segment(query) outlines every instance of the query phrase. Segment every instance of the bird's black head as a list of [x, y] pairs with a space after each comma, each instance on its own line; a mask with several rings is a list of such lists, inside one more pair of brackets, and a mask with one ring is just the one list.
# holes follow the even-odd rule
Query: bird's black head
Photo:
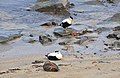
[[60, 51], [55, 51], [55, 53], [59, 52]]
[[70, 16], [71, 19], [74, 19], [72, 18], [74, 17]]

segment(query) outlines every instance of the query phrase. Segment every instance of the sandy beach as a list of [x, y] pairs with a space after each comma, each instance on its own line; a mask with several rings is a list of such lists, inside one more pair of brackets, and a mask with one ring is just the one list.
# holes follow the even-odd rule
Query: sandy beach
[[[57, 61], [51, 61], [55, 63], [59, 66], [60, 71], [56, 72], [48, 72], [44, 71], [42, 66], [44, 63], [44, 62], [48, 60], [46, 57], [35, 55], [37, 56], [31, 56], [15, 58], [7, 59], [0, 59], [1, 63], [0, 61], [0, 78], [57, 78], [55, 77], [60, 78], [119, 78], [120, 76], [120, 55], [104, 56], [82, 56], [78, 57], [72, 56], [63, 56], [65, 57], [61, 60]], [[35, 60], [41, 61], [45, 61], [42, 63], [36, 63], [32, 64], [32, 62], [35, 62]]]

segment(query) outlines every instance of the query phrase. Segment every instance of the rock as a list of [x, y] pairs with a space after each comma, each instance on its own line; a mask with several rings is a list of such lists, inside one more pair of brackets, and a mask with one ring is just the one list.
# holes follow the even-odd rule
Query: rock
[[35, 61], [31, 63], [33, 64], [44, 63], [44, 61], [42, 60], [35, 60]]
[[73, 36], [79, 36], [84, 35], [88, 33], [93, 33], [93, 30], [89, 29], [86, 29], [84, 30], [73, 32], [72, 31], [70, 35]]
[[54, 33], [55, 36], [60, 37], [67, 36], [71, 33], [66, 33], [65, 29], [63, 28], [56, 28], [53, 33]]
[[116, 38], [114, 39], [119, 40], [120, 38], [120, 31], [115, 31], [117, 32], [113, 32], [113, 33], [108, 35], [107, 38], [111, 39], [109, 38]]
[[68, 8], [70, 3], [69, 2], [68, 0], [37, 0], [37, 2], [48, 2], [59, 3], [64, 4], [62, 5], [66, 8]]
[[53, 33], [54, 33], [54, 35], [58, 37], [71, 36], [80, 36], [88, 33], [92, 33], [94, 31], [90, 29], [81, 30], [77, 30], [72, 28], [68, 28], [69, 32], [66, 32], [64, 28], [56, 28]]
[[113, 44], [115, 48], [119, 48], [120, 50], [120, 41], [115, 41]]
[[110, 34], [106, 37], [109, 38], [116, 38], [118, 36], [115, 34]]
[[120, 41], [118, 40], [112, 40], [111, 43], [107, 43], [106, 46], [107, 44], [106, 48], [103, 49], [106, 51], [112, 50], [115, 51], [120, 51]]
[[37, 0], [37, 2], [41, 2], [48, 1], [50, 0]]
[[97, 32], [99, 34], [105, 31], [109, 31], [110, 29], [111, 28], [102, 27], [100, 28], [98, 28], [93, 31]]
[[113, 3], [116, 4], [120, 2], [120, 0], [105, 0], [109, 3]]
[[84, 2], [84, 4], [91, 5], [103, 5], [103, 3], [101, 1], [97, 0], [91, 0], [93, 1]]
[[29, 37], [25, 36], [22, 37], [22, 40], [27, 43], [33, 43], [38, 42], [38, 37], [33, 37], [31, 34]]
[[39, 42], [43, 45], [49, 45], [53, 43], [56, 39], [52, 36], [48, 35], [50, 34], [46, 34], [44, 35], [40, 35], [39, 38]]
[[0, 75], [5, 74], [12, 73], [16, 73], [16, 71], [20, 71], [22, 69], [16, 68], [12, 68], [10, 69], [6, 70], [8, 71], [0, 72]]
[[58, 64], [58, 66], [70, 66], [68, 65], [73, 66], [70, 64]]
[[36, 68], [43, 67], [43, 65], [32, 65], [33, 68]]
[[8, 71], [6, 72], [11, 73], [15, 73], [17, 71], [22, 70], [18, 68], [11, 68], [13, 69], [8, 69]]
[[70, 3], [69, 8], [72, 8], [76, 5], [74, 3]]
[[75, 44], [82, 45], [86, 45], [92, 42], [96, 41], [96, 38], [92, 37], [83, 36], [81, 37], [75, 37], [80, 40], [77, 41], [73, 43]]
[[120, 13], [116, 13], [118, 14], [113, 15], [110, 19], [109, 21], [120, 22]]
[[56, 28], [53, 33], [54, 33], [55, 36], [58, 37], [71, 36], [69, 35], [73, 32], [77, 32], [77, 30], [70, 28], [68, 28], [69, 32], [65, 32], [67, 31], [63, 28]]
[[21, 31], [15, 30], [14, 31], [12, 30], [13, 31], [9, 30], [11, 31], [5, 30], [1, 30], [0, 33], [0, 43], [4, 43], [8, 41], [13, 40], [22, 36]]
[[45, 23], [40, 25], [41, 26], [58, 26], [58, 23], [54, 22], [49, 22]]
[[116, 26], [118, 27], [114, 27], [113, 30], [114, 31], [120, 31], [120, 26]]
[[44, 1], [42, 0], [43, 1], [39, 0], [38, 4], [37, 2], [32, 8], [31, 6], [31, 10], [36, 11], [47, 13], [52, 14], [59, 14], [66, 15], [70, 15], [70, 14], [67, 10], [69, 4], [68, 0], [51, 0], [53, 1], [49, 0]]
[[96, 0], [102, 2], [103, 3], [107, 3], [118, 4], [120, 1], [118, 0]]
[[45, 71], [52, 72], [58, 72], [59, 70], [58, 66], [54, 63], [49, 61], [46, 61], [43, 66], [43, 68]]

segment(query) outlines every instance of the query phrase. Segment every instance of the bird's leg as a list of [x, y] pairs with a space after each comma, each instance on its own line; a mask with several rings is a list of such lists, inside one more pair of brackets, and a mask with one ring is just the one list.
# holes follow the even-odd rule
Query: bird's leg
[[70, 32], [69, 28], [64, 29], [66, 30], [66, 33]]

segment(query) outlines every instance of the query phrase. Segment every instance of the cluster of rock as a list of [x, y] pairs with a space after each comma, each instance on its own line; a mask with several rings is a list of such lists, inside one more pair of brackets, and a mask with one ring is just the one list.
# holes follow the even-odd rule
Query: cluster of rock
[[109, 3], [114, 3], [115, 4], [120, 2], [119, 0], [97, 0], [104, 3], [106, 2]]
[[107, 37], [109, 40], [110, 38], [111, 44], [110, 42], [104, 45], [108, 46], [109, 49], [114, 50], [120, 50], [120, 26], [116, 26], [118, 27], [113, 28], [113, 33], [109, 34]]

